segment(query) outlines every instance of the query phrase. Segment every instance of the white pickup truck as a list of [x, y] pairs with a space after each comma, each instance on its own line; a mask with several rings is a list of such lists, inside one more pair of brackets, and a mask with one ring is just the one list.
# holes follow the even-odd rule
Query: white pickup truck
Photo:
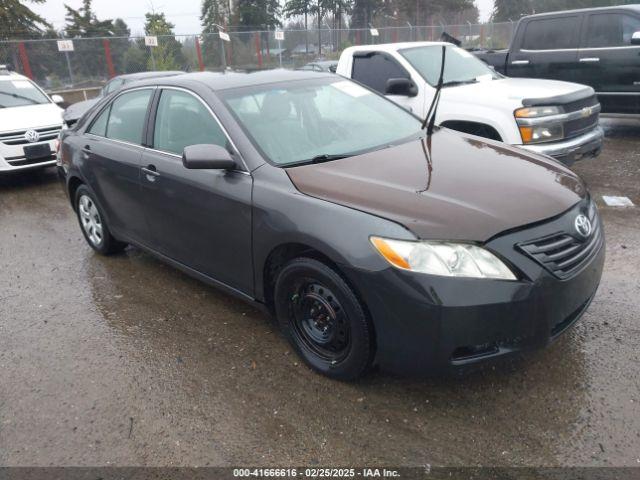
[[549, 80], [504, 77], [466, 51], [451, 44], [436, 42], [410, 42], [389, 44], [357, 46], [345, 49], [339, 60], [336, 73], [359, 82], [377, 91], [422, 118], [426, 115], [434, 96], [440, 75], [442, 55], [442, 47], [446, 46], [444, 82], [436, 119], [437, 125], [522, 147], [531, 151], [551, 156], [569, 165], [582, 158], [598, 156], [602, 147], [603, 131], [599, 124], [600, 105], [593, 89], [579, 84]]

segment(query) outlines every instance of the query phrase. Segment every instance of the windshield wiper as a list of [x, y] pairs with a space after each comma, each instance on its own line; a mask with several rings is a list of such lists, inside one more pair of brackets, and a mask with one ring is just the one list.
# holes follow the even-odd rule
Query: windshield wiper
[[344, 154], [323, 154], [313, 157], [307, 162], [315, 164], [322, 163], [335, 160], [343, 159], [348, 157], [352, 155]]
[[281, 165], [284, 167], [294, 167], [312, 164], [317, 164], [347, 158], [353, 156], [352, 154], [321, 154], [309, 159], [292, 162]]
[[444, 82], [442, 87], [447, 87], [463, 85], [470, 84], [478, 83], [478, 79], [470, 79], [468, 80], [461, 80]]
[[13, 97], [13, 98], [22, 99], [30, 102], [33, 104], [41, 104], [41, 103], [31, 98], [14, 93], [4, 92], [0, 91], [0, 94], [2, 94]]

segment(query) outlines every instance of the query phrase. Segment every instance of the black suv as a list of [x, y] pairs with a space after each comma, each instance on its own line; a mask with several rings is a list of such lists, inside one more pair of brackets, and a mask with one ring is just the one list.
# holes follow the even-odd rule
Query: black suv
[[640, 114], [640, 4], [613, 7], [585, 9], [534, 15], [522, 18], [518, 24], [509, 50], [476, 53], [478, 57], [508, 76], [555, 79], [580, 83], [591, 86], [597, 91], [603, 113], [618, 114]]

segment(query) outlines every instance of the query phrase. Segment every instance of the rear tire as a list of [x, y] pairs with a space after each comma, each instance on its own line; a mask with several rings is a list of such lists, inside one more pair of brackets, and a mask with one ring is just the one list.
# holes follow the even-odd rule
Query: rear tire
[[297, 258], [287, 263], [279, 273], [276, 281], [274, 299], [277, 320], [282, 331], [301, 358], [313, 369], [333, 379], [348, 381], [361, 377], [370, 367], [374, 352], [373, 329], [362, 305], [353, 291], [338, 272], [318, 260], [307, 258]]
[[91, 248], [103, 255], [108, 255], [120, 252], [126, 248], [127, 244], [119, 241], [113, 237], [110, 231], [103, 212], [90, 191], [86, 186], [82, 185], [77, 190], [75, 196], [75, 204], [78, 220], [85, 239]]

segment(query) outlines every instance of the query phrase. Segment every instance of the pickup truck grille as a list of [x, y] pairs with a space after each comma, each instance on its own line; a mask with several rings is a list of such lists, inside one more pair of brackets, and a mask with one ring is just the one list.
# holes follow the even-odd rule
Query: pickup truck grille
[[[598, 123], [599, 117], [598, 111], [587, 116], [567, 121], [564, 125], [565, 138], [570, 138], [578, 136], [596, 127]], [[588, 107], [592, 107], [599, 104], [596, 95], [589, 97], [563, 105], [565, 113], [577, 112]]]
[[[31, 143], [25, 138], [26, 130], [19, 130], [17, 131], [13, 131], [0, 133], [0, 141], [6, 145], [23, 145]], [[46, 127], [33, 129], [39, 134], [39, 138], [37, 142], [51, 141], [57, 137], [61, 129], [60, 125], [59, 126]]]
[[596, 210], [591, 217], [592, 231], [588, 238], [579, 239], [570, 234], [560, 233], [516, 245], [518, 248], [557, 277], [561, 279], [567, 279], [577, 273], [598, 253], [604, 242], [604, 237]]

